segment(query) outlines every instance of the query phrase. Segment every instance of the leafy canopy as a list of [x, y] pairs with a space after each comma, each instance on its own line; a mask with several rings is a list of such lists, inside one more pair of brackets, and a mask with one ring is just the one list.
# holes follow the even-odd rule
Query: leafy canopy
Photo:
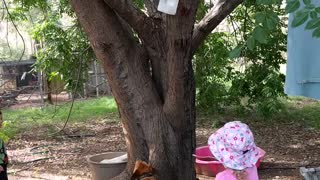
[[[286, 35], [283, 31], [286, 26], [286, 13], [293, 13], [294, 18], [290, 26], [297, 27], [305, 24], [305, 30], [311, 30], [314, 37], [320, 37], [320, 8], [313, 4], [311, 0], [287, 0], [285, 9], [283, 8], [284, 0], [245, 0], [243, 4], [234, 11], [228, 18], [229, 25], [233, 30], [226, 33], [212, 33], [207, 39], [194, 57], [194, 63], [196, 74], [198, 107], [208, 108], [240, 103], [244, 98], [248, 98], [248, 104], [256, 104], [265, 112], [277, 110], [277, 97], [283, 96], [283, 83], [284, 77], [279, 71], [280, 65], [286, 61], [282, 55], [286, 50]], [[39, 52], [36, 69], [44, 71], [51, 78], [58, 76], [65, 80], [70, 87], [74, 87], [86, 78], [83, 74], [79, 75], [80, 71], [85, 72], [89, 62], [94, 56], [87, 40], [78, 23], [74, 14], [69, 5], [67, 0], [7, 0], [14, 21], [22, 21], [30, 23], [30, 31], [33, 36], [42, 46]], [[198, 23], [214, 4], [200, 0], [196, 18]], [[139, 9], [144, 9], [144, 0], [132, 0]], [[64, 22], [67, 16], [69, 23]]]
[[311, 0], [303, 0], [302, 3], [298, 0], [287, 0], [286, 12], [289, 13], [293, 13], [294, 15], [293, 21], [292, 21], [291, 25], [292, 27], [296, 27], [300, 26], [305, 23], [306, 23], [305, 28], [306, 30], [310, 30], [313, 31], [312, 36], [315, 37], [320, 38], [320, 7], [318, 7], [314, 4], [313, 4]]
[[47, 76], [49, 80], [56, 79], [60, 79], [64, 81], [66, 86], [69, 90], [80, 90], [82, 86], [82, 82], [86, 80], [86, 74], [90, 60], [94, 59], [94, 55], [88, 41], [76, 19], [74, 14], [69, 5], [67, 0], [49, 0], [45, 1], [41, 0], [7, 0], [10, 15], [13, 21], [26, 24], [25, 26], [32, 37], [37, 43], [37, 61], [34, 67], [34, 71], [43, 71]]

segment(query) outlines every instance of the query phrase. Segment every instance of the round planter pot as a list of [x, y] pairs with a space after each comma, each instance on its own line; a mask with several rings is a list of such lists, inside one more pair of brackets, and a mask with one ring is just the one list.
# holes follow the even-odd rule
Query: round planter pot
[[93, 180], [108, 180], [120, 174], [126, 167], [127, 162], [119, 162], [105, 163], [101, 163], [102, 160], [110, 159], [118, 157], [123, 155], [127, 153], [125, 152], [105, 152], [107, 153], [98, 154], [87, 157], [87, 161], [89, 165], [91, 172], [93, 176]]

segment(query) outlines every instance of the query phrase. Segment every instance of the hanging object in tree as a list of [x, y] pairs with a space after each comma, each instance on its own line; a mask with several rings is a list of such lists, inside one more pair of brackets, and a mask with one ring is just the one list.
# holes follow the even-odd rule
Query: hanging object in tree
[[[308, 30], [305, 30], [306, 23], [298, 27], [293, 28], [291, 25], [294, 17], [293, 12], [289, 16], [288, 37], [287, 60], [285, 90], [285, 94], [293, 96], [303, 96], [312, 98], [316, 99], [320, 99], [320, 39], [318, 38], [312, 37], [312, 31]], [[320, 6], [320, 0], [311, 0], [316, 6]]]
[[177, 14], [176, 13], [179, 1], [180, 0], [160, 0], [158, 6], [158, 11], [168, 14], [173, 15]]

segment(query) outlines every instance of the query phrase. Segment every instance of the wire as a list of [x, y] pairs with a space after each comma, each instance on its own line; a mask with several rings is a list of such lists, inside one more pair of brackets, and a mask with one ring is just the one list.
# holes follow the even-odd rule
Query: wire
[[5, 0], [2, 0], [6, 10], [10, 19], [10, 20], [12, 23], [15, 29], [19, 35], [21, 39], [23, 42], [23, 50], [19, 59], [19, 63], [22, 59], [26, 49], [25, 45], [25, 41], [22, 35], [18, 29], [16, 24], [14, 23], [11, 13], [10, 13], [7, 5]]
[[[64, 130], [66, 127], [68, 122], [69, 122], [71, 115], [72, 110], [74, 105], [75, 98], [74, 95], [77, 90], [78, 85], [80, 78], [83, 63], [83, 58], [81, 58], [80, 63], [79, 70], [77, 75], [78, 75], [76, 84], [73, 90], [73, 94], [72, 98], [71, 107], [70, 107], [68, 115], [63, 127], [58, 131], [57, 132], [52, 134], [52, 135], [57, 134], [61, 132], [64, 132], [66, 134], [64, 131]], [[80, 58], [85, 52], [89, 50], [91, 46], [88, 46], [81, 54], [81, 56], [79, 55]]]

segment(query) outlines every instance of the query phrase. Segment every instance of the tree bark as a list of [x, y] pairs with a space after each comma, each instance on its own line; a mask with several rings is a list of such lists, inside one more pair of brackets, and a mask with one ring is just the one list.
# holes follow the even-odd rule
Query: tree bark
[[[154, 170], [153, 176], [157, 179], [164, 180], [183, 180], [195, 180], [194, 161], [193, 155], [195, 148], [195, 86], [191, 59], [193, 54], [193, 33], [198, 0], [180, 0], [176, 16], [171, 16], [156, 12], [151, 0], [145, 0], [147, 8], [152, 15], [148, 16], [138, 9], [134, 7], [131, 1], [119, 0], [69, 0], [77, 16], [79, 21], [87, 35], [97, 57], [102, 63], [119, 109], [127, 146], [129, 159], [126, 171], [117, 179], [130, 179], [136, 161], [141, 160], [151, 164]], [[139, 39], [135, 38], [137, 34]]]
[[52, 105], [53, 104], [52, 97], [52, 86], [51, 82], [46, 75], [47, 87], [47, 102]]
[[204, 40], [211, 32], [214, 29], [232, 12], [235, 8], [241, 4], [244, 0], [219, 0], [214, 6], [205, 16], [195, 27], [194, 34], [193, 32], [193, 37], [192, 52], [194, 53], [199, 46]]

